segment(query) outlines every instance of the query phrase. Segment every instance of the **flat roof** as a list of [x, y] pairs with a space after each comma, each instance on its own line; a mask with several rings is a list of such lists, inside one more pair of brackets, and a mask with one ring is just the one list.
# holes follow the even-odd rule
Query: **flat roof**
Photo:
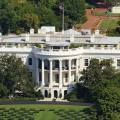
[[49, 46], [69, 46], [71, 44], [68, 42], [48, 42], [44, 45]]

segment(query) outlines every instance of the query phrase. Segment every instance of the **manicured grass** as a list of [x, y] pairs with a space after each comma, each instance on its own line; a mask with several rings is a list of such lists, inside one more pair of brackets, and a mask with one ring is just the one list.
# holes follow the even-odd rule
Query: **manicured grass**
[[[84, 120], [86, 118], [83, 118], [84, 116], [88, 116], [89, 118], [88, 114], [89, 110], [90, 107], [82, 106], [66, 105], [37, 105], [39, 104], [35, 105], [34, 104], [30, 105], [32, 104], [28, 105], [24, 105], [20, 104], [22, 105], [0, 105], [0, 108], [5, 108], [5, 110], [9, 110], [9, 111], [10, 112], [6, 111], [6, 113], [4, 110], [0, 110], [0, 112], [1, 112], [5, 113], [2, 115], [6, 114], [6, 116], [9, 116], [15, 119], [15, 120], [19, 120], [18, 119], [17, 117], [16, 119], [14, 115], [16, 114], [16, 116], [20, 116], [21, 117], [25, 119], [23, 120], [28, 120], [28, 118], [25, 118], [24, 115], [31, 116], [31, 118], [34, 118], [34, 120], [54, 120], [65, 119], [65, 117], [60, 117], [62, 116], [57, 114], [59, 113], [54, 113], [54, 111], [49, 111], [50, 109], [54, 108], [55, 110], [55, 111], [59, 111], [61, 109], [65, 109], [64, 111], [60, 111], [60, 113], [62, 113], [67, 116], [71, 118], [72, 116], [71, 114], [70, 116], [67, 112], [66, 114], [65, 111], [70, 111], [70, 109], [75, 109], [75, 111], [79, 111], [80, 113], [78, 114], [83, 114], [83, 117], [82, 116], [80, 116], [74, 112], [69, 112], [72, 113], [74, 115], [77, 115], [77, 117], [82, 117], [82, 118]], [[33, 115], [28, 115], [27, 111], [25, 114], [25, 111], [26, 110], [31, 110], [29, 109], [31, 108], [35, 108], [35, 110], [40, 110], [40, 108], [44, 108], [46, 110], [44, 111], [39, 111], [39, 113], [33, 113]], [[15, 110], [19, 110], [20, 113], [17, 112], [19, 111], [10, 110], [9, 109], [11, 108], [15, 108]], [[2, 117], [6, 120], [8, 120], [8, 118], [4, 118], [6, 117], [0, 115], [0, 117]], [[24, 110], [25, 109], [21, 110], [20, 110], [20, 108], [24, 108], [26, 109]], [[10, 113], [13, 112], [13, 117]], [[76, 120], [75, 119], [74, 116], [72, 119]], [[31, 111], [29, 112], [33, 112], [35, 111]], [[80, 111], [81, 110], [83, 111]], [[24, 113], [21, 113], [22, 112]]]
[[108, 19], [103, 19], [100, 24], [99, 23], [98, 29], [102, 29], [105, 30], [109, 28], [112, 29], [116, 29], [117, 25], [118, 27], [117, 21], [118, 23], [119, 19], [110, 19], [112, 20]]
[[111, 14], [111, 17], [120, 17], [120, 13], [105, 13], [105, 11], [99, 11], [101, 12], [96, 12], [92, 13], [92, 15], [99, 16], [99, 15], [105, 17], [110, 17]]

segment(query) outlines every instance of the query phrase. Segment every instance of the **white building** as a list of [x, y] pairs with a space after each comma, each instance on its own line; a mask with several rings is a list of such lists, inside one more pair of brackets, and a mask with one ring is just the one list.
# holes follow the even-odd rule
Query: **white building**
[[[40, 90], [45, 97], [48, 97], [48, 94], [51, 93], [52, 97], [59, 97], [59, 94], [62, 93], [62, 98], [66, 94], [72, 91], [75, 84], [79, 82], [79, 78], [80, 76], [79, 71], [82, 70], [88, 66], [91, 59], [91, 58], [95, 58], [99, 59], [99, 60], [112, 58], [114, 61], [114, 65], [117, 69], [118, 68], [120, 67], [120, 37], [106, 37], [102, 35], [84, 35], [84, 36], [80, 34], [71, 34], [72, 30], [64, 32], [67, 34], [33, 34], [33, 29], [30, 30], [32, 30], [31, 34], [23, 34], [20, 36], [2, 36], [1, 40], [1, 44], [6, 43], [7, 45], [1, 45], [0, 48], [0, 54], [4, 54], [7, 53], [9, 54], [16, 53], [17, 56], [21, 57], [22, 60], [27, 67], [28, 65], [30, 69], [35, 82], [37, 83], [37, 85], [35, 89], [38, 91]], [[69, 49], [69, 45], [72, 43], [80, 45], [85, 45], [86, 43], [89, 47], [82, 47], [71, 49]], [[42, 49], [34, 47], [36, 46], [31, 46], [30, 44], [35, 44], [33, 43], [38, 43], [42, 45]], [[16, 43], [20, 44], [17, 46], [15, 46], [15, 42]], [[12, 43], [12, 47], [7, 44]], [[101, 47], [98, 47], [98, 44], [101, 44]], [[25, 46], [24, 45], [25, 43], [29, 44]], [[90, 47], [91, 44], [93, 44], [93, 47]], [[108, 47], [103, 47], [108, 44]], [[115, 44], [118, 47], [114, 47]]]
[[32, 73], [32, 77], [33, 77], [35, 82], [39, 85], [37, 87], [36, 85], [36, 90], [41, 90], [44, 96], [48, 98], [48, 93], [52, 93], [52, 97], [59, 97], [59, 94], [62, 93], [63, 98], [65, 94], [70, 92], [74, 88], [72, 88], [75, 84], [79, 82], [79, 78], [80, 76], [79, 71], [82, 70], [88, 66], [91, 59], [91, 58], [95, 58], [99, 59], [99, 60], [112, 58], [114, 61], [114, 66], [116, 66], [116, 68], [120, 68], [120, 49], [115, 47], [109, 48], [111, 47], [106, 48], [102, 47], [101, 48], [95, 47], [89, 47], [85, 48], [81, 47], [72, 49], [69, 49], [69, 43], [65, 42], [48, 42], [50, 43], [46, 43], [47, 48], [43, 49], [38, 48], [34, 47], [29, 47], [25, 46], [21, 47], [11, 46], [13, 47], [7, 46], [0, 46], [0, 54], [4, 54], [7, 53], [9, 54], [14, 53], [21, 58], [25, 65], [29, 67]]

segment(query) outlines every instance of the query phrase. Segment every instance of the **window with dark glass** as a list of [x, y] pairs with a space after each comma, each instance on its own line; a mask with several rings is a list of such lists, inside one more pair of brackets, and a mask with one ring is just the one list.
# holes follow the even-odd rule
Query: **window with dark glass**
[[74, 82], [76, 82], [76, 73], [74, 73]]
[[55, 74], [55, 82], [58, 83], [59, 83], [59, 74]]
[[59, 68], [59, 60], [55, 60], [55, 68]]
[[69, 61], [65, 60], [65, 66], [68, 67], [68, 62]]
[[120, 67], [120, 60], [117, 60], [117, 67]]
[[68, 73], [66, 73], [65, 76], [65, 82], [68, 82]]
[[39, 72], [39, 81], [42, 81], [42, 72]]
[[74, 59], [74, 66], [76, 66], [76, 59]]
[[48, 84], [49, 82], [49, 72], [48, 74]]
[[43, 68], [42, 67], [42, 61], [43, 60], [39, 59], [39, 69]]
[[84, 59], [84, 65], [87, 66], [88, 66], [88, 59]]
[[30, 66], [31, 64], [32, 66], [32, 58], [28, 58], [29, 62], [28, 60]]

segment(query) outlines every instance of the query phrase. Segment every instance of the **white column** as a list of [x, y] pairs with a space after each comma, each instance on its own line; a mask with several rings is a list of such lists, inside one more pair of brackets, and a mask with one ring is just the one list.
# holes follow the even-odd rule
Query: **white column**
[[39, 73], [38, 68], [38, 59], [36, 57], [36, 83], [39, 84], [39, 80], [38, 73]]
[[44, 59], [42, 59], [42, 86], [44, 86]]
[[69, 59], [69, 76], [68, 83], [70, 87], [71, 81], [71, 59]]
[[23, 62], [25, 66], [26, 61], [26, 57], [24, 55]]
[[62, 88], [62, 60], [59, 60], [59, 88]]
[[78, 83], [78, 59], [76, 59], [76, 83]]
[[53, 83], [52, 78], [53, 80], [52, 75], [52, 60], [50, 60], [50, 82], [49, 87], [52, 88], [52, 81]]

